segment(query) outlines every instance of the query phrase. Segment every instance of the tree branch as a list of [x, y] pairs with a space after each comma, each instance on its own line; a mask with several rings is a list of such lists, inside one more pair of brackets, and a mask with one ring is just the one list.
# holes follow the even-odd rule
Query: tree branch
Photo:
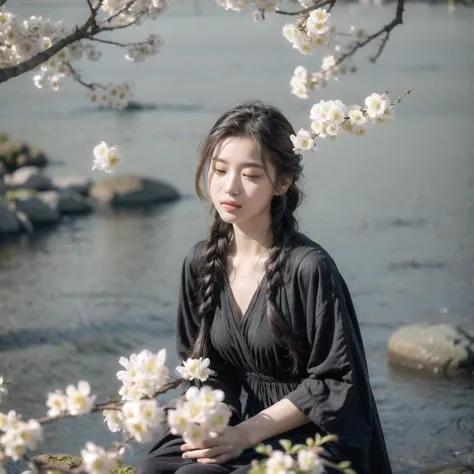
[[80, 73], [72, 66], [70, 62], [63, 63], [67, 66], [74, 80], [80, 84], [92, 90], [96, 89], [97, 88], [105, 89], [106, 88], [102, 85], [94, 82], [90, 83], [86, 83], [86, 82], [82, 80]]
[[304, 15], [324, 6], [330, 4], [332, 9], [336, 0], [320, 0], [320, 1], [316, 3], [316, 4], [306, 8], [298, 11], [292, 12], [281, 10], [277, 7], [275, 10], [275, 13], [292, 16]]
[[148, 43], [148, 41], [135, 42], [127, 43], [123, 43], [110, 40], [106, 40], [99, 38], [97, 38], [92, 36], [86, 38], [90, 40], [91, 41], [93, 41], [101, 43], [113, 45], [121, 47], [127, 47], [138, 46], [143, 45]]
[[92, 27], [93, 31], [96, 26], [95, 20], [98, 10], [102, 4], [103, 0], [99, 0], [97, 7], [92, 9], [91, 14], [84, 24], [80, 27], [76, 27], [75, 31], [69, 35], [55, 43], [53, 45], [29, 59], [24, 61], [17, 65], [0, 69], [0, 84], [10, 79], [32, 70], [47, 61], [63, 48], [87, 36], [88, 34], [87, 30]]
[[376, 54], [369, 59], [373, 62], [375, 62], [381, 54], [389, 38], [390, 32], [397, 26], [403, 23], [403, 16], [405, 0], [397, 0], [397, 5], [395, 18], [389, 23], [373, 34], [369, 36], [364, 40], [353, 46], [350, 50], [338, 57], [334, 65], [329, 68], [328, 70], [335, 68], [346, 59], [355, 54], [355, 52], [385, 33], [385, 35]]

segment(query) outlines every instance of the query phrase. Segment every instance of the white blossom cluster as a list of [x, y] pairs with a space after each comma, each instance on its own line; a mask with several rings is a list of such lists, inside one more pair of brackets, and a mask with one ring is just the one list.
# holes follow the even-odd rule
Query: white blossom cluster
[[181, 376], [183, 378], [191, 381], [195, 379], [203, 382], [207, 380], [212, 373], [213, 375], [213, 371], [209, 369], [210, 359], [201, 357], [198, 359], [188, 359], [185, 361], [183, 361], [183, 366], [179, 366], [175, 369]]
[[315, 49], [321, 46], [328, 46], [333, 40], [335, 32], [335, 28], [331, 25], [330, 18], [331, 14], [321, 7], [310, 12], [305, 21], [297, 25], [292, 23], [288, 23], [283, 26], [283, 36], [294, 46], [292, 47], [304, 54], [309, 54], [315, 51]]
[[88, 413], [93, 406], [97, 396], [89, 394], [91, 390], [89, 383], [82, 380], [78, 382], [77, 387], [73, 385], [67, 385], [65, 393], [59, 389], [48, 394], [46, 404], [49, 409], [46, 414], [50, 417], [56, 417], [63, 414], [78, 415]]
[[386, 93], [382, 94], [373, 93], [365, 99], [365, 107], [354, 105], [348, 106], [339, 100], [321, 101], [313, 105], [310, 112], [311, 126], [311, 131], [300, 129], [297, 134], [289, 136], [293, 145], [295, 153], [314, 149], [316, 137], [325, 137], [334, 138], [342, 132], [360, 136], [365, 135], [366, 131], [366, 126], [371, 123], [382, 122], [392, 119], [393, 107]]
[[[109, 147], [106, 142], [102, 141], [99, 145], [95, 146], [93, 150], [94, 158], [92, 170], [98, 169], [110, 174], [120, 165], [121, 161], [118, 152], [118, 146]], [[136, 354], [132, 354], [133, 362], [129, 361], [122, 357], [119, 363], [127, 368], [130, 364], [134, 364], [136, 361], [138, 356]], [[138, 359], [140, 362], [148, 357], [148, 351], [147, 354], [141, 353]], [[122, 372], [117, 373], [117, 376], [124, 377], [128, 382], [129, 378]], [[135, 379], [130, 383], [135, 384]], [[123, 390], [128, 390], [129, 385]], [[136, 398], [141, 398], [138, 394]], [[163, 360], [164, 362], [164, 355]]]
[[178, 400], [177, 405], [175, 410], [169, 410], [167, 420], [173, 434], [180, 434], [185, 442], [197, 445], [204, 439], [224, 429], [228, 424], [231, 416], [231, 412], [228, 406], [223, 402], [224, 398], [224, 393], [220, 390], [213, 390], [209, 386], [205, 386], [200, 389], [193, 387], [189, 388], [186, 394], [186, 400]]
[[123, 400], [136, 401], [146, 397], [152, 397], [156, 392], [162, 388], [166, 381], [168, 376], [168, 368], [164, 365], [166, 357], [166, 349], [161, 349], [158, 353], [154, 354], [148, 350], [144, 350], [137, 354], [133, 353], [129, 359], [122, 357], [118, 361], [125, 369], [116, 373], [117, 377], [123, 384], [119, 392]]
[[3, 456], [12, 458], [14, 461], [18, 461], [23, 455], [27, 449], [32, 450], [36, 449], [37, 445], [42, 439], [43, 434], [41, 425], [35, 420], [30, 420], [26, 422], [21, 421], [21, 415], [18, 415], [15, 411], [11, 410], [8, 414], [0, 413], [0, 434], [0, 445], [3, 449], [0, 449], [0, 471], [2, 468], [2, 450]]
[[140, 400], [125, 402], [121, 411], [109, 409], [103, 411], [105, 422], [111, 432], [123, 431], [133, 437], [137, 442], [144, 443], [151, 441], [153, 435], [165, 419], [163, 408], [159, 407], [155, 399], [149, 400]]
[[279, 450], [273, 450], [265, 462], [265, 470], [266, 474], [288, 474], [301, 473], [321, 474], [324, 470], [324, 466], [315, 450], [303, 448], [298, 453], [296, 459], [291, 455]]
[[137, 44], [129, 47], [127, 54], [125, 56], [126, 59], [133, 62], [143, 62], [148, 57], [154, 56], [158, 53], [159, 49], [162, 44], [162, 41], [159, 36], [154, 34], [150, 34], [146, 42]]
[[84, 449], [81, 450], [82, 466], [87, 473], [92, 474], [108, 474], [113, 470], [117, 468], [118, 464], [117, 464], [119, 457], [116, 451], [109, 452], [91, 442], [87, 442]]
[[134, 95], [134, 88], [132, 83], [128, 82], [126, 82], [119, 84], [109, 84], [105, 86], [98, 86], [90, 90], [87, 96], [91, 102], [106, 108], [123, 109], [127, 107]]

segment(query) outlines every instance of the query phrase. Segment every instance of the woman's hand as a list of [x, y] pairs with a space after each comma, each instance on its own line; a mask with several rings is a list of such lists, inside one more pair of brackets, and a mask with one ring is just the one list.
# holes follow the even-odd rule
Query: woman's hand
[[245, 438], [239, 430], [232, 426], [228, 426], [219, 433], [212, 434], [210, 438], [205, 439], [198, 447], [191, 444], [185, 444], [181, 445], [181, 450], [184, 451], [183, 458], [188, 459], [195, 459], [201, 463], [213, 463], [222, 464], [230, 460], [238, 457], [247, 447], [245, 443]]

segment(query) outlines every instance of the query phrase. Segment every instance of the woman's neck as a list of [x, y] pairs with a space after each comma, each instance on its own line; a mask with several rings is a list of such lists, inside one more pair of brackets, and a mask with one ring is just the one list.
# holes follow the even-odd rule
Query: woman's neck
[[269, 221], [268, 223], [260, 223], [260, 225], [255, 225], [255, 223], [244, 225], [234, 225], [234, 237], [231, 246], [231, 255], [251, 259], [255, 257], [260, 257], [265, 251], [271, 247], [272, 237]]

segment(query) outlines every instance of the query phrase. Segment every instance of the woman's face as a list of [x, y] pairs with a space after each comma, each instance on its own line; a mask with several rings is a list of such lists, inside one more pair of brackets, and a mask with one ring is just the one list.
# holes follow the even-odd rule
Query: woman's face
[[210, 196], [214, 205], [223, 221], [233, 224], [256, 224], [261, 220], [269, 221], [271, 200], [276, 193], [274, 184], [276, 179], [276, 171], [271, 163], [267, 163], [265, 168], [254, 141], [248, 137], [232, 137], [224, 140], [211, 161], [208, 178]]

